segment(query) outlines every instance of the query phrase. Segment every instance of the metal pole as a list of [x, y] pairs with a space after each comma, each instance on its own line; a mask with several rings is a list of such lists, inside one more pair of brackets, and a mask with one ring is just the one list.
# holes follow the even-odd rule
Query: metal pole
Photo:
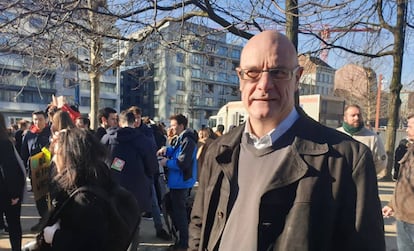
[[381, 89], [383, 77], [381, 73], [379, 76], [379, 81], [377, 85], [377, 92], [376, 109], [375, 126], [375, 131], [378, 132], [379, 124], [380, 109], [381, 101]]

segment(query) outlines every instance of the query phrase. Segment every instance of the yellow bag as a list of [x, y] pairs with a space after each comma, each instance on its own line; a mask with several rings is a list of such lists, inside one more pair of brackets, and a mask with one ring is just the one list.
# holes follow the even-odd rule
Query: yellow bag
[[30, 163], [32, 183], [32, 187], [34, 195], [35, 201], [47, 195], [49, 191], [50, 175], [51, 152], [45, 147], [43, 147], [40, 152], [30, 157]]

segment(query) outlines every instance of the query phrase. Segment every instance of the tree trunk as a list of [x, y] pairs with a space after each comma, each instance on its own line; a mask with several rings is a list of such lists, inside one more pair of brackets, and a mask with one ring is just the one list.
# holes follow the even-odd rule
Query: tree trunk
[[[100, 75], [101, 77], [100, 67], [103, 61], [102, 55], [103, 41], [102, 37], [97, 36], [91, 41], [90, 50], [90, 68], [89, 75], [91, 87], [90, 93], [91, 97], [91, 109], [90, 113], [91, 127], [92, 129], [96, 129], [99, 124], [97, 120], [97, 116], [99, 107], [100, 93]], [[88, 6], [92, 11], [88, 11], [89, 17], [89, 23], [92, 30], [100, 30], [99, 16], [97, 16], [96, 11], [100, 8], [98, 7], [106, 6], [106, 1], [100, 1], [88, 0]]]
[[[299, 24], [298, 11], [298, 1], [296, 0], [286, 0], [285, 5], [286, 3], [286, 36], [291, 40], [297, 50], [298, 44], [298, 33], [299, 27], [298, 29]], [[295, 104], [299, 106], [299, 91], [295, 91]]]
[[96, 129], [99, 125], [97, 118], [98, 111], [99, 107], [100, 91], [100, 75], [95, 72], [90, 72], [89, 75], [91, 86], [91, 108], [90, 113], [91, 127], [92, 129]]
[[386, 150], [388, 158], [386, 173], [384, 179], [391, 180], [391, 172], [393, 167], [394, 159], [394, 152], [396, 137], [396, 130], [398, 126], [399, 110], [401, 104], [400, 93], [402, 88], [401, 81], [401, 77], [403, 61], [403, 54], [405, 39], [406, 11], [406, 0], [397, 0], [397, 23], [393, 31], [394, 37], [393, 72], [390, 87], [390, 91], [388, 107], [388, 113], [389, 117], [386, 132], [385, 150]]
[[101, 73], [99, 67], [100, 64], [98, 63], [102, 61], [101, 55], [102, 43], [102, 39], [98, 38], [92, 42], [91, 46], [90, 61], [91, 65], [91, 69], [89, 75], [91, 86], [91, 110], [90, 114], [91, 126], [92, 129], [96, 129], [99, 124], [97, 118], [98, 111], [99, 107], [100, 93], [100, 79]]

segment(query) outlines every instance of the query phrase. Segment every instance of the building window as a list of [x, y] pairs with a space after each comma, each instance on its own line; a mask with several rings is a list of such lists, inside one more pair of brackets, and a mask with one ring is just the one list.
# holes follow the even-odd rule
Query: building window
[[227, 82], [227, 74], [222, 72], [219, 72], [218, 75], [217, 81], [223, 82]]
[[238, 66], [239, 68], [239, 62], [233, 61], [232, 62], [232, 70], [235, 70]]
[[100, 106], [103, 107], [115, 107], [116, 101], [117, 100], [109, 99], [100, 99]]
[[206, 60], [206, 65], [209, 66], [214, 67], [214, 57], [210, 56], [208, 56]]
[[193, 82], [192, 86], [192, 90], [195, 92], [197, 92], [201, 91], [201, 86], [202, 86], [200, 82]]
[[184, 100], [184, 95], [176, 95], [176, 103], [179, 104], [184, 104], [185, 103]]
[[226, 104], [227, 102], [225, 98], [220, 98], [219, 97], [218, 102], [219, 107], [220, 107]]
[[206, 43], [205, 46], [204, 51], [209, 52], [214, 52], [215, 50], [215, 46], [214, 44]]
[[218, 94], [221, 95], [226, 95], [225, 91], [225, 87], [222, 85], [217, 85], [218, 90]]
[[237, 59], [241, 58], [240, 57], [240, 50], [238, 49], [233, 49], [231, 53], [231, 57]]
[[158, 81], [154, 81], [154, 90], [159, 90], [159, 82]]
[[193, 96], [193, 105], [200, 105], [200, 96]]
[[184, 61], [185, 57], [184, 59], [184, 54], [179, 52], [176, 54], [176, 62], [180, 63], [184, 63]]
[[229, 77], [229, 81], [230, 83], [234, 83], [237, 84], [239, 80], [237, 75], [235, 74], [231, 74]]
[[205, 87], [205, 92], [207, 93], [211, 93], [209, 94], [214, 93], [214, 85], [212, 84], [206, 84]]
[[193, 54], [192, 57], [192, 63], [195, 64], [201, 65], [202, 63], [202, 56], [198, 54]]
[[223, 46], [219, 46], [218, 49], [217, 53], [219, 54], [217, 55], [226, 56], [227, 56], [228, 50], [228, 48]]
[[239, 89], [236, 87], [232, 87], [232, 90], [231, 95], [234, 96], [238, 96], [239, 92]]
[[201, 78], [201, 70], [199, 69], [192, 69], [192, 77], [197, 78]]
[[[144, 95], [143, 98], [143, 104], [149, 104], [149, 96], [148, 95]], [[143, 113], [146, 114], [148, 113]]]
[[180, 90], [185, 91], [185, 86], [184, 81], [177, 80], [176, 82], [177, 88], [177, 90]]
[[205, 100], [205, 105], [208, 106], [213, 106], [213, 98], [211, 97], [206, 97]]
[[215, 72], [213, 71], [207, 71], [205, 74], [205, 78], [211, 80], [215, 80]]
[[182, 76], [180, 77], [184, 76], [184, 68], [182, 67], [176, 67], [176, 75], [178, 76]]
[[174, 108], [174, 114], [183, 114], [184, 113], [184, 109], [182, 108]]
[[217, 65], [221, 70], [226, 70], [227, 68], [226, 60], [224, 59], [216, 59]]
[[202, 46], [202, 43], [201, 42], [197, 40], [193, 40], [191, 43], [191, 46], [193, 50], [201, 50]]

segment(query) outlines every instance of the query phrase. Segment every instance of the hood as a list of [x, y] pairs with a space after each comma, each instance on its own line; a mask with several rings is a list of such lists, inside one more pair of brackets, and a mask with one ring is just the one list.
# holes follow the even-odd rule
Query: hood
[[180, 137], [182, 141], [183, 139], [188, 137], [189, 138], [190, 138], [196, 142], [198, 141], [198, 136], [196, 132], [192, 129], [191, 128], [187, 128], [180, 134], [179, 139]]
[[117, 140], [120, 142], [126, 142], [135, 140], [139, 135], [139, 132], [134, 128], [129, 127], [125, 127], [123, 128], [119, 128], [119, 130], [117, 132]]

